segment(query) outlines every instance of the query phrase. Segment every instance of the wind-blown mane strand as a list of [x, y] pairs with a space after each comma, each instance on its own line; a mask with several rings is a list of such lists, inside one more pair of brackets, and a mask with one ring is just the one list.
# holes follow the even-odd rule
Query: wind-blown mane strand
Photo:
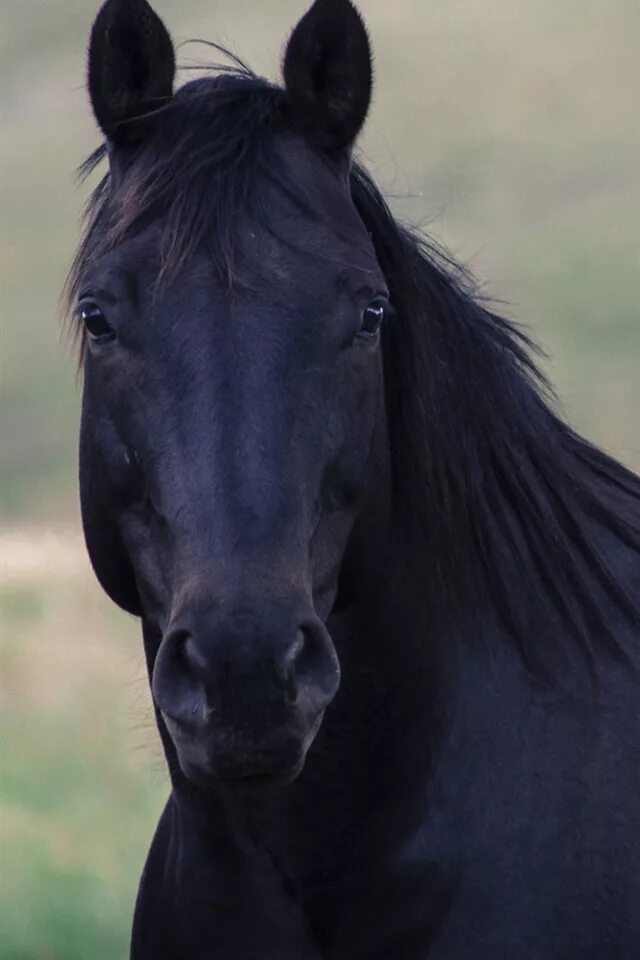
[[361, 167], [354, 167], [352, 182], [354, 201], [372, 237], [397, 310], [397, 326], [386, 336], [385, 365], [397, 520], [404, 520], [407, 537], [420, 540], [411, 554], [422, 556], [421, 576], [453, 605], [470, 602], [482, 610], [490, 598], [507, 633], [518, 643], [529, 664], [545, 669], [555, 653], [536, 631], [536, 607], [546, 595], [557, 620], [569, 627], [593, 666], [596, 662], [598, 642], [615, 655], [624, 655], [610, 629], [611, 605], [633, 623], [640, 623], [640, 603], [596, 544], [595, 523], [633, 549], [640, 550], [640, 479], [575, 434], [552, 410], [549, 386], [533, 360], [534, 347], [520, 328], [493, 312], [474, 295], [468, 275], [427, 240], [398, 225], [372, 180]]

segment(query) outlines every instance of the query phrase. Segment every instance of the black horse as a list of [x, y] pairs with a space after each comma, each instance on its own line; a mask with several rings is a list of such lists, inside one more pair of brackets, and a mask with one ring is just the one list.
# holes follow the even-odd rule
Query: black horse
[[168, 33], [145, 0], [108, 0], [94, 24], [89, 53], [89, 93], [107, 144], [84, 165], [91, 169], [106, 153], [110, 169], [91, 200], [89, 225], [69, 281], [82, 331], [84, 386], [80, 462], [82, 512], [88, 548], [99, 581], [117, 604], [141, 618], [152, 690], [172, 786], [143, 874], [134, 923], [132, 955], [137, 960], [633, 960], [640, 952], [640, 480], [575, 434], [554, 412], [526, 336], [477, 297], [465, 272], [397, 223], [351, 150], [368, 112], [372, 80], [369, 44], [361, 19], [348, 0], [317, 0], [287, 42], [282, 88], [257, 77], [241, 65], [173, 90], [174, 52]]

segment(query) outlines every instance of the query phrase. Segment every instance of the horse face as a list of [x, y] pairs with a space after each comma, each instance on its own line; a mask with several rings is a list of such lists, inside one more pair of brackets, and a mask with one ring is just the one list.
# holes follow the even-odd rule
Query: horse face
[[[335, 51], [326, 52], [326, 24], [314, 7], [293, 35], [285, 63], [288, 123], [274, 133], [270, 159], [277, 178], [257, 167], [254, 189], [267, 216], [256, 218], [247, 204], [232, 220], [235, 271], [230, 283], [219, 267], [221, 224], [213, 223], [165, 283], [158, 280], [166, 259], [167, 215], [157, 211], [90, 262], [81, 276], [79, 312], [86, 328], [85, 375], [81, 437], [81, 495], [86, 539], [97, 576], [115, 601], [143, 617], [158, 640], [151, 656], [152, 694], [175, 745], [182, 770], [190, 780], [254, 778], [286, 780], [296, 776], [339, 684], [339, 662], [325, 623], [335, 603], [341, 562], [363, 497], [381, 408], [380, 330], [388, 308], [388, 293], [369, 238], [349, 197], [348, 146], [362, 120], [363, 85], [368, 98], [370, 74], [353, 63], [351, 92], [343, 86], [344, 56], [332, 74]], [[136, 130], [109, 115], [110, 102], [96, 58], [106, 56], [99, 18], [112, 44], [124, 17], [140, 14], [146, 45], [151, 23], [158, 36], [153, 50], [169, 50], [161, 22], [149, 18], [147, 4], [108, 2], [95, 25], [89, 64], [95, 113], [110, 140], [112, 200], [107, 201], [108, 217], [116, 217], [167, 148], [167, 128], [186, 130], [201, 117], [203, 86], [178, 93], [154, 129]], [[296, 128], [295, 111], [309, 108], [314, 89], [303, 62], [316, 43], [328, 57], [315, 130]], [[139, 50], [137, 87], [145, 97], [168, 98], [161, 77], [141, 83], [146, 61]], [[367, 42], [362, 25], [348, 3], [338, 5], [358, 43]], [[138, 22], [127, 23], [128, 50]], [[186, 210], [205, 199], [186, 195]]]

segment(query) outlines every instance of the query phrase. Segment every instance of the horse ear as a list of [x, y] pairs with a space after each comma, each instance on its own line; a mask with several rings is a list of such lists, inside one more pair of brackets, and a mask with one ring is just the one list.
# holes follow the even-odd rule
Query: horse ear
[[359, 14], [349, 0], [317, 0], [294, 29], [286, 48], [283, 70], [287, 99], [296, 123], [310, 139], [326, 149], [339, 151], [351, 148], [365, 121], [370, 104], [372, 88], [372, 71], [371, 54], [367, 31]]
[[175, 57], [172, 41], [163, 23], [145, 0], [106, 0], [94, 22], [90, 37], [88, 67], [88, 89], [95, 117], [107, 139], [114, 144], [138, 142], [142, 138], [148, 125], [148, 115], [168, 101], [172, 96], [175, 71]]

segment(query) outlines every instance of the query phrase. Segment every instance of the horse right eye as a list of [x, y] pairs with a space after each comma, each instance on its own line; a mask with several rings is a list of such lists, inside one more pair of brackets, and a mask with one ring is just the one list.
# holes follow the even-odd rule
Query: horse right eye
[[82, 301], [78, 308], [78, 315], [84, 326], [90, 339], [95, 342], [107, 342], [115, 339], [115, 331], [109, 323], [100, 307], [94, 301]]

